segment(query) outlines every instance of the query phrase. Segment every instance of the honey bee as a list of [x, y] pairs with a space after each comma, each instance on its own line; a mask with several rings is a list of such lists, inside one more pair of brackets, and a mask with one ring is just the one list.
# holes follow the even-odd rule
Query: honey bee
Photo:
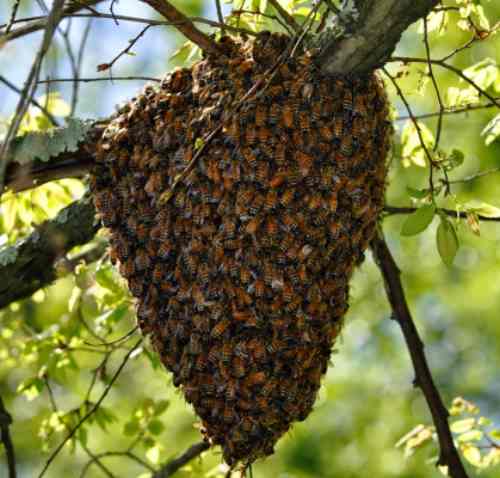
[[185, 254], [183, 258], [186, 265], [186, 268], [189, 273], [193, 275], [196, 273], [198, 266], [198, 257], [192, 254]]
[[293, 105], [289, 102], [288, 102], [283, 106], [282, 113], [282, 117], [285, 127], [289, 128], [293, 128], [294, 124], [294, 105]]
[[210, 323], [209, 318], [204, 315], [194, 315], [192, 318], [192, 322], [195, 329], [202, 334], [206, 334], [209, 332], [210, 328]]
[[248, 59], [243, 61], [238, 65], [238, 71], [241, 75], [245, 75], [251, 72], [253, 68], [254, 64], [254, 62], [252, 59]]
[[267, 148], [266, 145], [268, 142], [271, 136], [271, 134], [270, 130], [265, 127], [260, 127], [258, 130], [258, 137], [260, 142], [260, 146], [269, 157], [273, 156], [272, 155], [272, 149]]
[[299, 126], [303, 133], [306, 132], [306, 133], [310, 131], [310, 116], [309, 118], [310, 113], [307, 111], [300, 111], [299, 114]]
[[299, 151], [296, 152], [296, 159], [299, 165], [300, 174], [304, 177], [308, 175], [313, 163], [314, 159], [309, 155], [299, 150]]
[[236, 399], [237, 391], [237, 386], [236, 382], [230, 379], [226, 383], [225, 387], [224, 396], [226, 400], [230, 402], [235, 400]]
[[235, 377], [240, 378], [244, 376], [245, 376], [246, 372], [245, 363], [240, 357], [234, 357], [232, 363], [232, 373]]
[[222, 319], [213, 327], [210, 333], [210, 337], [214, 338], [212, 339], [217, 339], [222, 336], [222, 335], [228, 328], [231, 323], [228, 319]]
[[256, 143], [257, 137], [257, 131], [255, 127], [251, 125], [248, 125], [245, 131], [245, 140], [248, 145], [253, 145]]
[[251, 148], [247, 147], [242, 149], [242, 154], [244, 158], [248, 163], [251, 166], [255, 166], [255, 165], [257, 161], [257, 157], [253, 150]]
[[200, 390], [203, 394], [208, 395], [213, 395], [215, 391], [216, 387], [215, 386], [215, 382], [213, 376], [208, 374], [204, 374], [201, 378], [200, 383]]
[[170, 255], [172, 251], [172, 245], [167, 241], [162, 241], [158, 249], [158, 257], [162, 259], [167, 259]]
[[267, 110], [266, 106], [262, 103], [258, 103], [256, 107], [255, 116], [255, 124], [257, 127], [261, 127], [265, 125], [267, 116]]
[[250, 208], [250, 213], [254, 215], [256, 215], [260, 210], [264, 203], [265, 199], [265, 198], [262, 194], [256, 193], [251, 203]]
[[279, 228], [278, 222], [275, 217], [269, 217], [269, 218], [266, 225], [266, 230], [268, 234], [272, 236], [276, 236], [278, 234]]
[[347, 136], [342, 137], [340, 148], [340, 153], [342, 156], [349, 157], [352, 155], [353, 151], [353, 145], [352, 136], [349, 136], [345, 135]]
[[201, 354], [203, 350], [202, 344], [201, 335], [200, 335], [196, 333], [192, 333], [189, 339], [188, 350], [190, 354], [195, 355]]
[[[267, 192], [264, 204], [264, 210], [269, 211], [270, 211], [276, 208], [278, 201], [278, 194], [276, 190], [272, 189], [271, 189]], [[272, 188], [272, 183], [271, 186]]]
[[230, 342], [224, 342], [221, 349], [220, 357], [222, 362], [225, 363], [229, 363], [231, 359], [232, 353], [232, 347]]
[[235, 288], [236, 298], [240, 306], [247, 306], [251, 304], [252, 303], [252, 299], [248, 293], [242, 288], [241, 287], [237, 287]]
[[261, 279], [256, 279], [253, 285], [253, 289], [254, 293], [257, 298], [261, 298], [264, 296], [265, 292], [265, 282]]
[[285, 212], [282, 216], [282, 222], [286, 231], [290, 232], [294, 232], [298, 230], [298, 224], [295, 218], [287, 212]]
[[142, 294], [144, 285], [143, 284], [142, 278], [136, 277], [131, 277], [128, 279], [129, 289], [131, 293], [134, 297], [140, 297]]
[[202, 371], [206, 369], [208, 365], [208, 361], [206, 356], [202, 354], [199, 354], [197, 358], [194, 366], [195, 370], [200, 371]]
[[324, 125], [319, 128], [319, 130], [320, 136], [326, 141], [331, 142], [334, 138], [334, 132], [327, 126]]
[[269, 178], [269, 167], [267, 162], [261, 161], [257, 164], [257, 168], [255, 176], [256, 181], [257, 181], [262, 184], [261, 185], [265, 187], [267, 185]]
[[354, 106], [353, 95], [352, 90], [348, 89], [346, 89], [344, 94], [343, 101], [343, 109], [351, 112], [354, 110]]

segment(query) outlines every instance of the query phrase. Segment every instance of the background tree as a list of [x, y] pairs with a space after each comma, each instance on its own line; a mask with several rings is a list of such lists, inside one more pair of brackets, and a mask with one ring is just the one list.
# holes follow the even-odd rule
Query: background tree
[[[331, 72], [361, 72], [380, 65], [394, 108], [395, 136], [382, 232], [372, 243], [372, 252], [354, 277], [346, 328], [312, 415], [279, 443], [276, 454], [253, 467], [256, 476], [437, 476], [448, 465], [450, 476], [496, 475], [500, 458], [499, 432], [484, 415], [498, 420], [498, 347], [497, 292], [499, 202], [497, 190], [500, 79], [498, 49], [499, 6], [489, 1], [411, 1], [299, 2], [295, 1], [175, 2], [176, 7], [164, 1], [16, 1], [1, 4], [0, 59], [4, 137], [1, 151], [0, 184], [7, 186], [1, 198], [0, 311], [0, 425], [5, 473], [22, 476], [168, 476], [177, 470], [186, 476], [224, 475], [219, 453], [199, 443], [196, 420], [137, 331], [132, 300], [106, 255], [106, 234], [95, 222], [83, 177], [91, 164], [93, 148], [116, 104], [130, 99], [146, 80], [156, 81], [175, 65], [188, 65], [216, 44], [202, 32], [277, 30], [300, 34], [305, 29], [315, 32], [335, 24], [349, 35], [322, 47], [323, 67]], [[438, 391], [432, 383], [407, 303], [414, 314]], [[386, 318], [395, 317], [404, 333], [408, 352], [396, 325]], [[443, 402], [452, 414], [449, 431]], [[466, 470], [462, 469], [455, 446], [462, 456]], [[88, 123], [74, 118], [94, 118]]]

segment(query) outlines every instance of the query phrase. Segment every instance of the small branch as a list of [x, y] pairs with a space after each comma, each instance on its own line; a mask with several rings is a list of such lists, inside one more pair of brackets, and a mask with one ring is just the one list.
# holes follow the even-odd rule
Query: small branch
[[[487, 109], [494, 107], [497, 107], [497, 105], [493, 103], [488, 103], [484, 104], [474, 104], [468, 105], [458, 108], [445, 108], [442, 113], [440, 111], [429, 113], [425, 113], [417, 115], [414, 115], [414, 118], [418, 120], [422, 119], [426, 119], [438, 116], [441, 114], [446, 115], [451, 115], [465, 113], [472, 111]], [[408, 114], [397, 118], [395, 121], [405, 121], [411, 118]], [[494, 100], [500, 101], [499, 96]]]
[[6, 28], [6, 32], [4, 33], [9, 33], [16, 19], [17, 12], [20, 5], [21, 0], [16, 0], [15, 3], [12, 8], [11, 15], [9, 22]]
[[500, 108], [500, 103], [497, 99], [482, 88], [474, 81], [465, 75], [460, 69], [453, 66], [447, 63], [443, 60], [437, 60], [424, 58], [404, 57], [395, 56], [390, 58], [390, 62], [401, 62], [405, 64], [412, 63], [421, 63], [434, 64], [453, 72], [463, 80], [468, 83], [481, 95], [482, 95], [499, 108]]
[[83, 83], [103, 81], [108, 81], [112, 82], [117, 81], [144, 81], [161, 82], [161, 78], [150, 77], [144, 76], [123, 76], [121, 77], [101, 77], [79, 78], [58, 78], [38, 81], [38, 84], [44, 84], [70, 82], [79, 82]]
[[[147, 25], [131, 40], [129, 41], [129, 45], [115, 56], [109, 63], [105, 63], [98, 66], [97, 70], [100, 71], [111, 69], [118, 60], [124, 55], [128, 53], [152, 25]], [[109, 79], [113, 79], [112, 77]]]
[[85, 244], [93, 238], [98, 228], [95, 222], [95, 210], [89, 197], [85, 197], [65, 208], [52, 220], [47, 221], [37, 227], [29, 237], [14, 245], [0, 250], [0, 309], [13, 302], [29, 296], [41, 287], [48, 285], [56, 279], [57, 275], [54, 266], [55, 262], [62, 257], [75, 246]]
[[467, 475], [454, 444], [448, 421], [448, 412], [434, 383], [424, 351], [424, 347], [410, 313], [406, 300], [400, 277], [400, 272], [388, 248], [381, 231], [380, 230], [370, 244], [374, 257], [383, 277], [387, 296], [392, 308], [393, 314], [392, 318], [397, 321], [402, 330], [416, 375], [414, 383], [423, 393], [432, 416], [438, 437], [440, 453], [437, 465], [448, 466], [448, 472], [452, 478], [467, 478]]
[[15, 452], [11, 437], [9, 428], [12, 423], [12, 417], [5, 408], [3, 400], [0, 395], [0, 441], [3, 443], [7, 460], [7, 466], [9, 474], [7, 478], [16, 478], [16, 469]]
[[[43, 17], [42, 19], [33, 21], [23, 27], [7, 32], [0, 36], [0, 44], [6, 43], [10, 41], [21, 37], [31, 33], [45, 29], [48, 21], [47, 17]], [[74, 2], [63, 10], [62, 17], [65, 17], [84, 9], [89, 8], [105, 0], [81, 0], [77, 2]], [[13, 23], [19, 23], [17, 21]]]
[[292, 15], [289, 14], [288, 11], [281, 6], [278, 0], [269, 0], [269, 2], [273, 7], [276, 11], [283, 19], [287, 24], [289, 26], [297, 33], [301, 32], [301, 27], [295, 20]]
[[204, 52], [216, 55], [224, 54], [217, 43], [216, 43], [208, 36], [200, 30], [183, 14], [165, 0], [139, 0], [144, 3], [148, 4], [167, 20], [176, 24], [176, 28], [190, 40], [201, 48]]
[[163, 466], [155, 473], [153, 474], [152, 478], [166, 478], [170, 477], [182, 467], [190, 461], [200, 455], [205, 450], [209, 449], [210, 445], [206, 442], [202, 441], [197, 443], [193, 445], [180, 456], [167, 463]]
[[221, 0], [215, 0], [215, 3], [217, 12], [218, 20], [221, 26], [220, 28], [221, 30], [221, 34], [224, 35], [225, 35], [225, 25], [223, 13], [222, 8], [220, 1]]
[[94, 414], [108, 394], [112, 387], [133, 353], [143, 341], [142, 337], [128, 352], [123, 359], [120, 365], [97, 401], [93, 406], [78, 422], [72, 429], [71, 431], [55, 449], [47, 460], [42, 470], [38, 476], [38, 478], [42, 478], [51, 464], [68, 441], [73, 437], [84, 422]]
[[[384, 212], [388, 215], [395, 215], [410, 214], [414, 213], [418, 209], [415, 207], [398, 207], [386, 205], [384, 208]], [[449, 209], [442, 208], [438, 208], [437, 211], [446, 215], [453, 218], [467, 219], [467, 213], [463, 211], [457, 211]], [[500, 222], [500, 218], [496, 217], [490, 217], [481, 215], [477, 215], [478, 219], [485, 222]], [[448, 183], [452, 183], [451, 181]]]

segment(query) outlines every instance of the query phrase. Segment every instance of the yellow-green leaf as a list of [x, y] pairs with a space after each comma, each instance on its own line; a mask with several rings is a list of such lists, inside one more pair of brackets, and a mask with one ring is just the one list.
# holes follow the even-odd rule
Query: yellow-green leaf
[[470, 430], [474, 427], [475, 423], [475, 418], [467, 418], [465, 419], [459, 420], [452, 423], [450, 427], [451, 431], [455, 433], [464, 433]]
[[442, 216], [441, 218], [441, 222], [438, 226], [436, 240], [437, 238], [437, 247], [442, 260], [446, 265], [451, 266], [458, 250], [459, 244], [458, 238], [454, 226], [449, 220]]
[[408, 216], [403, 225], [400, 233], [404, 236], [409, 236], [418, 234], [422, 232], [429, 226], [433, 219], [436, 208], [432, 203], [431, 205], [426, 205], [419, 208], [415, 212]]

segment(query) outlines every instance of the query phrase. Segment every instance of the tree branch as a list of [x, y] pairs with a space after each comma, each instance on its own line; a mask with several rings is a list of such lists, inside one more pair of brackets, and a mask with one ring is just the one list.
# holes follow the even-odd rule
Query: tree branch
[[12, 423], [12, 418], [6, 409], [4, 405], [2, 397], [0, 395], [0, 440], [4, 446], [7, 459], [7, 466], [9, 474], [8, 477], [11, 478], [16, 478], [16, 470], [15, 453], [13, 444], [11, 439], [10, 432], [9, 428]]
[[438, 0], [380, 0], [376, 1], [358, 1], [359, 18], [352, 34], [338, 40], [333, 38], [322, 52], [318, 61], [324, 72], [333, 75], [345, 74], [357, 75], [366, 73], [382, 65], [389, 58], [407, 27], [419, 19], [425, 17], [438, 2]]
[[210, 446], [207, 442], [202, 441], [193, 445], [180, 456], [178, 458], [174, 459], [167, 463], [155, 473], [153, 474], [152, 478], [166, 478], [170, 477], [183, 466], [209, 448]]
[[[0, 36], [0, 46], [10, 41], [21, 37], [31, 33], [45, 29], [47, 25], [47, 19], [45, 16], [43, 19], [34, 21], [24, 26], [11, 31]], [[63, 10], [62, 15], [63, 18], [84, 9], [94, 6], [103, 1], [104, 0], [80, 0], [68, 6]]]
[[190, 40], [197, 45], [204, 51], [216, 55], [221, 55], [222, 52], [217, 43], [216, 43], [194, 25], [190, 19], [184, 15], [169, 3], [164, 0], [140, 0], [153, 8], [161, 15], [169, 21], [176, 24], [176, 28]]
[[87, 196], [81, 200], [73, 203], [61, 211], [55, 219], [47, 221], [40, 225], [29, 237], [17, 244], [3, 249], [0, 253], [0, 309], [13, 302], [29, 296], [41, 287], [48, 285], [57, 278], [54, 263], [76, 245], [81, 245], [90, 241], [96, 233], [98, 226], [95, 221], [95, 212], [91, 199]]
[[397, 321], [402, 330], [416, 375], [414, 385], [420, 388], [424, 395], [436, 428], [440, 449], [439, 458], [437, 464], [448, 467], [448, 472], [452, 478], [467, 478], [467, 475], [454, 444], [448, 422], [448, 412], [434, 383], [424, 351], [424, 346], [420, 338], [407, 304], [400, 276], [400, 272], [389, 250], [381, 231], [380, 230], [370, 244], [376, 262], [383, 276], [387, 296], [392, 308], [393, 314], [392, 318]]

